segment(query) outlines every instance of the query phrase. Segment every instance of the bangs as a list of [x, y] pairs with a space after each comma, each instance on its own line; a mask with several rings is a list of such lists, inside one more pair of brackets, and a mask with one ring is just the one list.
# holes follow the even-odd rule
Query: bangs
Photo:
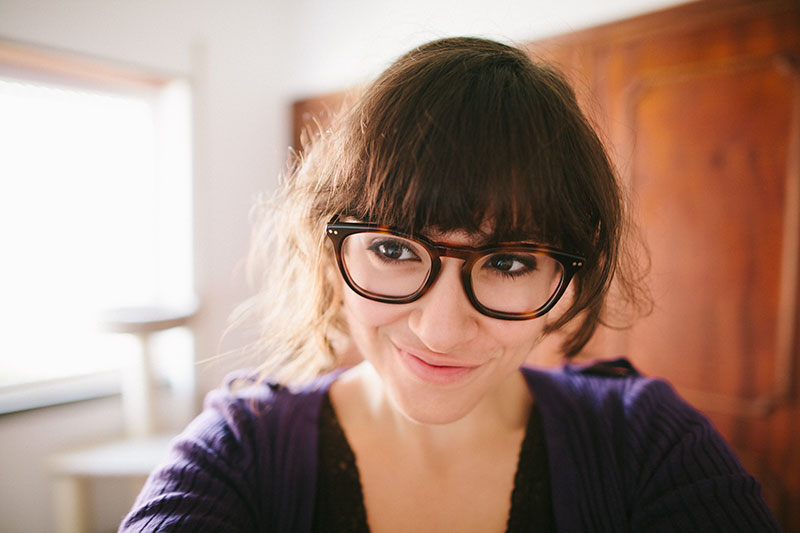
[[389, 69], [365, 96], [350, 120], [358, 121], [354, 141], [360, 148], [356, 162], [340, 176], [341, 204], [334, 208], [341, 214], [367, 221], [390, 225], [412, 232], [461, 230], [474, 234], [488, 229], [490, 242], [527, 240], [581, 252], [592, 245], [591, 238], [597, 231], [597, 213], [582, 212], [577, 206], [589, 206], [580, 176], [597, 170], [574, 149], [587, 141], [575, 139], [581, 129], [563, 108], [565, 95], [574, 102], [572, 91], [558, 76], [533, 65], [520, 51], [514, 55], [504, 53], [493, 59], [492, 68], [487, 68], [486, 53], [464, 57], [451, 53], [448, 63], [438, 62], [435, 75], [427, 72], [425, 64], [407, 64], [401, 73]]

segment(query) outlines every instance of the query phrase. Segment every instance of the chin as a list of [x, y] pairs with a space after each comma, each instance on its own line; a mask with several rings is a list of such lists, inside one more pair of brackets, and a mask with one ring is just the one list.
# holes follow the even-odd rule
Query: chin
[[441, 392], [430, 391], [424, 392], [399, 391], [389, 389], [389, 395], [390, 399], [396, 409], [408, 420], [421, 425], [445, 425], [459, 421], [470, 413], [474, 409], [478, 402], [463, 398], [455, 398], [453, 391]]

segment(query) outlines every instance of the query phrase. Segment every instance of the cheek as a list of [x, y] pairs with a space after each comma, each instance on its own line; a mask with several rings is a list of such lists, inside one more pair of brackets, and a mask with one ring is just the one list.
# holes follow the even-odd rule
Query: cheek
[[358, 295], [347, 287], [343, 293], [343, 305], [348, 324], [351, 330], [369, 328], [376, 328], [394, 323], [404, 319], [408, 312], [406, 305], [398, 304], [388, 304], [369, 300]]
[[491, 327], [486, 330], [499, 348], [510, 357], [517, 359], [524, 360], [542, 339], [545, 322], [541, 318], [528, 321], [523, 321], [513, 322], [509, 321], [503, 322], [494, 322]]

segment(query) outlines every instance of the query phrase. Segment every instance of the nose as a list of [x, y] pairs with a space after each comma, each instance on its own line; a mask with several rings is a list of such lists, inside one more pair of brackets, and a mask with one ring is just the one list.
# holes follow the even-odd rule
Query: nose
[[461, 282], [460, 269], [463, 262], [457, 259], [443, 258], [440, 272], [435, 282], [423, 297], [415, 302], [416, 307], [409, 315], [409, 328], [430, 351], [441, 353], [448, 353], [474, 339], [478, 329], [478, 313], [468, 300]]

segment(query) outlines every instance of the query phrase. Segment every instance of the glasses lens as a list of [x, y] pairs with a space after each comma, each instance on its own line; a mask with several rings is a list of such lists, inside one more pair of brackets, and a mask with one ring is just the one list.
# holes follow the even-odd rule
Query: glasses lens
[[550, 300], [558, 288], [564, 275], [563, 265], [549, 256], [539, 253], [510, 249], [496, 251], [480, 258], [473, 265], [471, 273], [472, 286], [475, 297], [484, 307], [497, 312], [517, 314], [526, 314], [537, 310]]
[[411, 295], [421, 288], [427, 279], [431, 269], [431, 257], [425, 248], [415, 241], [387, 233], [371, 232], [351, 234], [343, 240], [341, 252], [343, 263], [351, 282], [364, 291], [374, 295], [392, 298], [403, 298]]

